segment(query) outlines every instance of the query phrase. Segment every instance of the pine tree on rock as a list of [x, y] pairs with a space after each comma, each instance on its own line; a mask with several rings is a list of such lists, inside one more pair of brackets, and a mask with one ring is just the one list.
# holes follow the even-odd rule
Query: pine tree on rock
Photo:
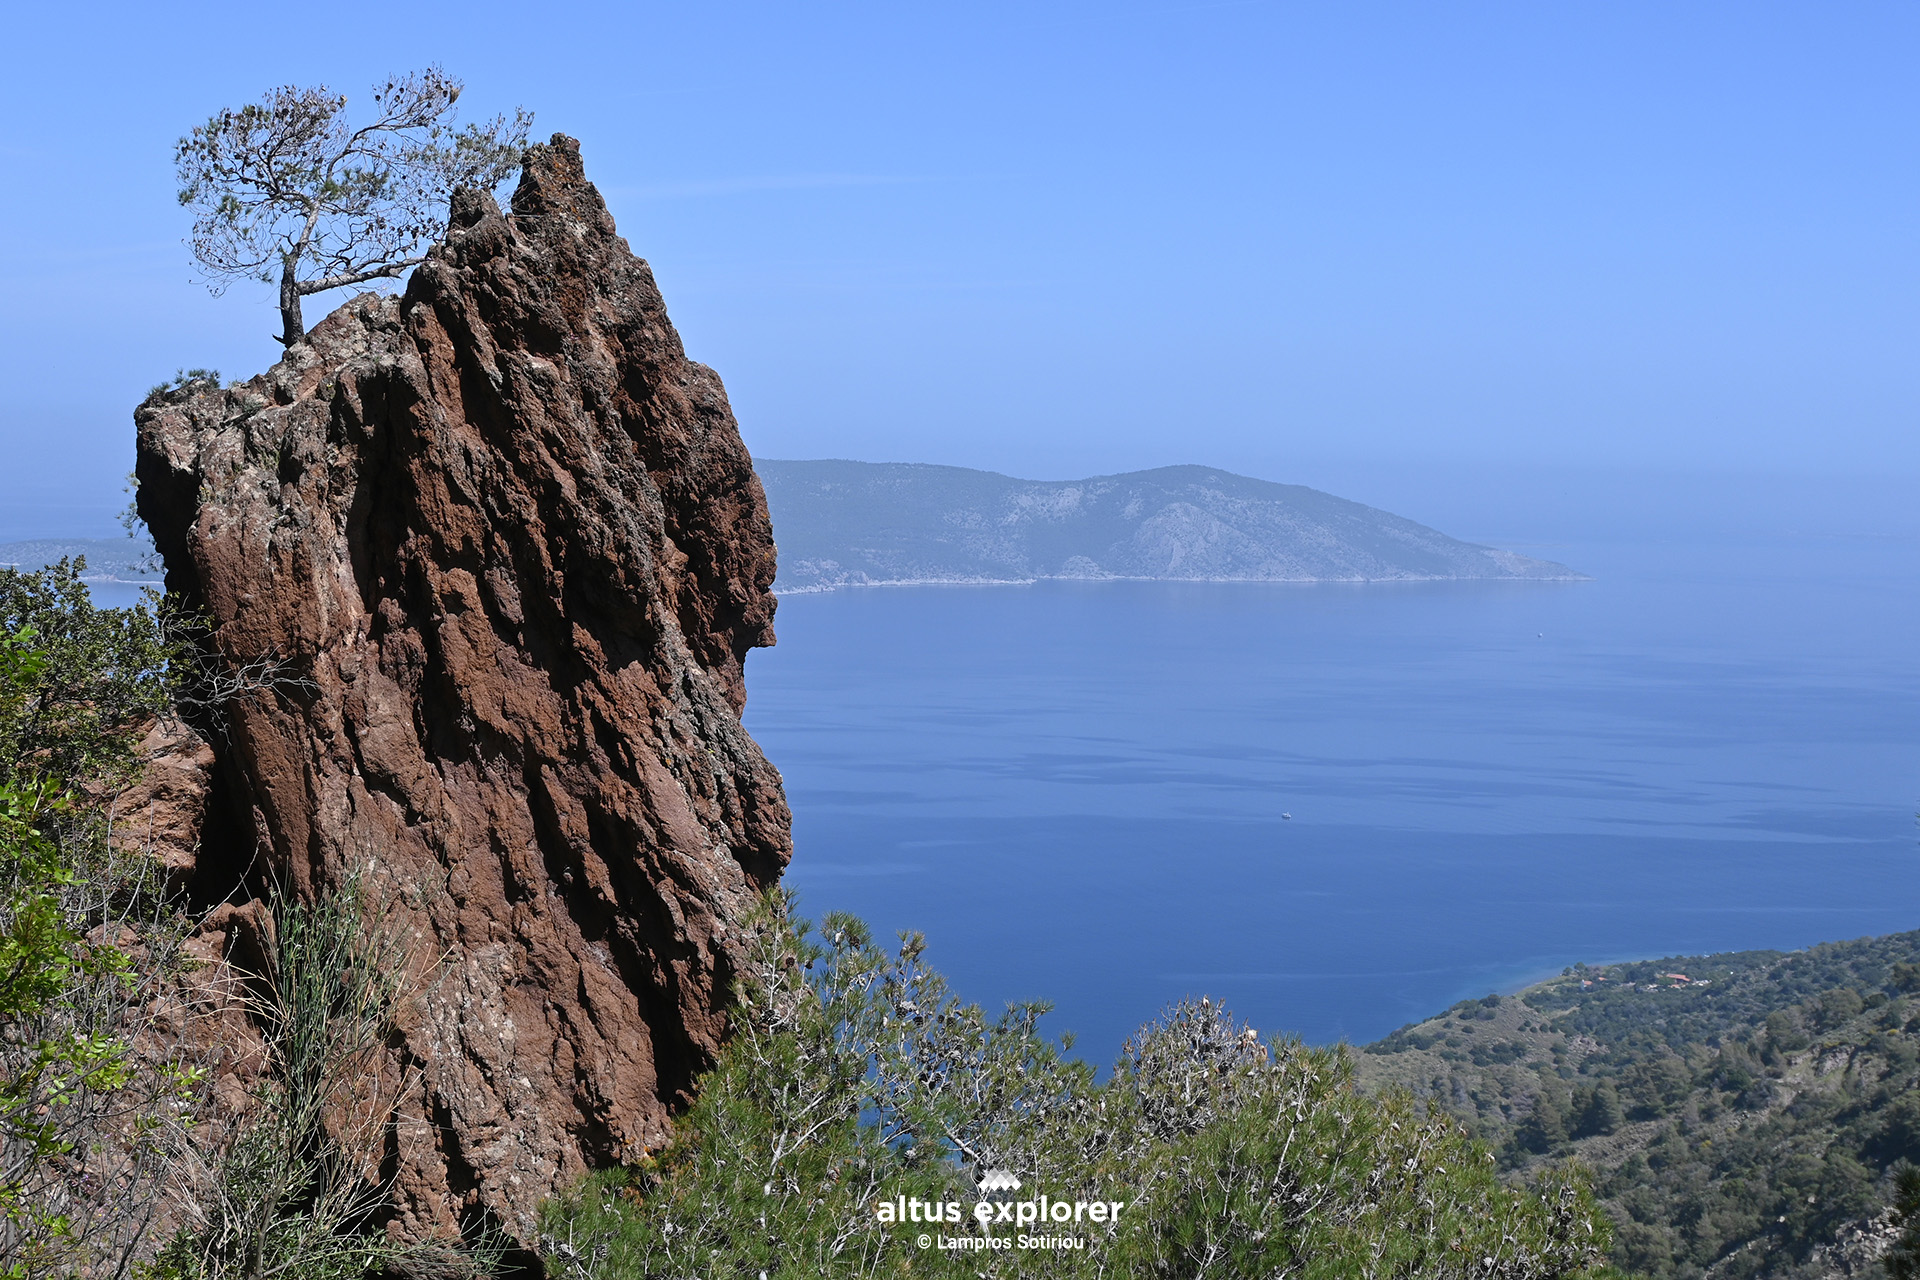
[[348, 127], [345, 98], [323, 87], [277, 87], [258, 103], [219, 111], [176, 144], [180, 203], [196, 213], [189, 245], [216, 295], [236, 278], [278, 283], [283, 345], [292, 346], [305, 336], [301, 299], [337, 288], [397, 277], [424, 259], [424, 250], [446, 234], [450, 196], [460, 186], [494, 190], [518, 169], [532, 118], [526, 111], [456, 130], [452, 118], [463, 85], [436, 67], [391, 79], [371, 93], [376, 117], [359, 127]]

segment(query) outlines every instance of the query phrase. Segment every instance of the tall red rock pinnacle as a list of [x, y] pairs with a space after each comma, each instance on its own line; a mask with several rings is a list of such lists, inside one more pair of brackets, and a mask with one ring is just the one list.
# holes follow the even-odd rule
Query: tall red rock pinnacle
[[507, 216], [484, 194], [457, 195], [451, 231], [396, 298], [361, 296], [334, 312], [266, 374], [223, 390], [193, 383], [138, 410], [140, 509], [166, 562], [168, 587], [211, 618], [210, 649], [229, 667], [278, 662], [272, 691], [232, 700], [214, 740], [213, 798], [193, 883], [206, 901], [320, 895], [356, 874], [387, 926], [412, 939], [424, 995], [408, 1003], [383, 1068], [398, 1100], [389, 1159], [401, 1232], [419, 1236], [490, 1223], [527, 1242], [540, 1199], [587, 1172], [652, 1147], [721, 1040], [729, 983], [745, 953], [738, 922], [790, 857], [789, 816], [779, 777], [741, 726], [746, 651], [772, 643], [774, 551], [765, 499], [716, 374], [686, 358], [649, 269], [620, 238], [571, 138], [532, 148]]

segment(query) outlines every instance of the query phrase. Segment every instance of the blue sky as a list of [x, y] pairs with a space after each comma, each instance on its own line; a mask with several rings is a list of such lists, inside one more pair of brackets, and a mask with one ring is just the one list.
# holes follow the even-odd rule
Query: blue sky
[[751, 448], [766, 456], [938, 461], [1052, 478], [1188, 461], [1314, 484], [1485, 534], [1445, 499], [1443, 476], [1677, 475], [1905, 485], [1920, 473], [1920, 8], [1908, 3], [1532, 3], [458, 5], [33, 7], [10, 16], [1, 146], [14, 197], [0, 205], [1, 534], [108, 532], [132, 454], [130, 408], [147, 386], [185, 365], [251, 375], [275, 358], [273, 309], [264, 285], [211, 298], [190, 272], [170, 144], [207, 114], [284, 82], [321, 82], [358, 96], [374, 78], [435, 60], [467, 81], [466, 114], [531, 107], [538, 131], [575, 134], [624, 234], [654, 266], [691, 354], [722, 372]]

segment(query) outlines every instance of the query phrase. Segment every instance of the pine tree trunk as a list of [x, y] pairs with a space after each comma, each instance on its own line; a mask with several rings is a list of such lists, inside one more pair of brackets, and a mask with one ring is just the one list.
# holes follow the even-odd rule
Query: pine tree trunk
[[283, 345], [289, 347], [304, 339], [304, 327], [300, 294], [293, 263], [289, 262], [284, 268], [281, 282], [279, 304], [284, 328], [278, 339]]

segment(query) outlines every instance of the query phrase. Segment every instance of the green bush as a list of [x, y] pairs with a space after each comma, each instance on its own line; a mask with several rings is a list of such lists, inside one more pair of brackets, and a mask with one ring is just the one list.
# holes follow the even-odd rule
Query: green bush
[[[128, 1045], [114, 1030], [84, 1016], [93, 987], [124, 982], [130, 960], [118, 947], [89, 941], [65, 899], [77, 872], [49, 832], [70, 802], [61, 783], [45, 776], [25, 780], [17, 767], [0, 780], [0, 1009], [0, 1140], [7, 1156], [0, 1182], [0, 1274], [11, 1279], [49, 1273], [80, 1253], [80, 1232], [62, 1185], [85, 1159], [84, 1101], [112, 1094], [128, 1081]], [[31, 647], [35, 633], [24, 629], [0, 637], [0, 720], [18, 721], [46, 667], [45, 657]]]
[[1920, 1280], [1920, 1167], [1903, 1162], [1894, 1172], [1893, 1221], [1899, 1232], [1883, 1261], [1889, 1280]]
[[1802, 1025], [1797, 1009], [1777, 1010], [1768, 1015], [1765, 1023], [1768, 1047], [1787, 1053], [1797, 1052], [1810, 1046], [1811, 1038]]
[[[138, 767], [136, 730], [169, 710], [182, 649], [155, 601], [135, 609], [97, 609], [92, 605], [82, 560], [66, 561], [31, 574], [0, 568], [0, 635], [19, 637], [35, 656], [31, 673], [17, 673], [12, 698], [0, 706], [0, 766], [16, 783], [35, 776], [63, 780], [71, 786], [100, 792], [128, 782]], [[97, 826], [103, 815], [82, 805], [66, 816], [73, 822]]]
[[180, 1061], [135, 1058], [131, 1048], [156, 971], [166, 967], [179, 922], [155, 905], [146, 864], [110, 841], [107, 798], [130, 779], [137, 766], [136, 734], [167, 703], [171, 650], [158, 617], [146, 610], [94, 610], [79, 576], [83, 564], [65, 563], [35, 574], [0, 571], [0, 1151], [0, 1276], [12, 1280], [96, 1268], [110, 1274], [134, 1255], [192, 1077]]
[[[1572, 1276], [1596, 1273], [1608, 1234], [1579, 1175], [1557, 1168], [1527, 1187], [1502, 1182], [1489, 1151], [1446, 1121], [1428, 1118], [1404, 1092], [1373, 1099], [1355, 1090], [1345, 1052], [1263, 1041], [1208, 1000], [1181, 1002], [1130, 1040], [1106, 1085], [1036, 1030], [1044, 1005], [1015, 1005], [996, 1020], [959, 1001], [927, 965], [918, 935], [887, 951], [853, 918], [828, 916], [817, 944], [777, 892], [753, 928], [754, 960], [740, 989], [733, 1037], [666, 1149], [635, 1168], [597, 1176], [545, 1211], [542, 1248], [553, 1273], [587, 1280], [695, 1276], [1029, 1275]], [[1047, 1229], [1085, 1242], [1066, 1250], [954, 1250], [937, 1242], [982, 1236], [971, 1215], [976, 1202], [1042, 1195], [1055, 1202], [1123, 1203], [1117, 1219]], [[955, 1222], [886, 1221], [879, 1207], [904, 1200], [954, 1208]], [[982, 1192], [987, 1171], [1011, 1171], [1021, 1190]]]

